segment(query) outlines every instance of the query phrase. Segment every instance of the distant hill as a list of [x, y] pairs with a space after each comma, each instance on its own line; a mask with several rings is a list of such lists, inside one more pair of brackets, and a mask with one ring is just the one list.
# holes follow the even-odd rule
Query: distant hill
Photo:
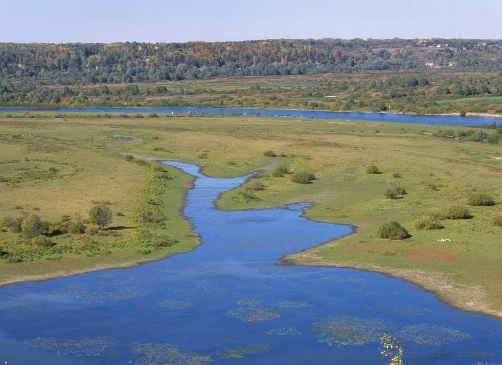
[[395, 38], [387, 40], [363, 39], [344, 40], [340, 39], [266, 40], [235, 42], [141, 43], [133, 42], [106, 44], [26, 44], [0, 43], [0, 76], [2, 80], [38, 80], [47, 85], [62, 85], [153, 81], [195, 79], [204, 79], [233, 76], [249, 76], [359, 72], [371, 70], [403, 70], [433, 68], [444, 68], [465, 71], [502, 71], [502, 40], [446, 39], [408, 40]]

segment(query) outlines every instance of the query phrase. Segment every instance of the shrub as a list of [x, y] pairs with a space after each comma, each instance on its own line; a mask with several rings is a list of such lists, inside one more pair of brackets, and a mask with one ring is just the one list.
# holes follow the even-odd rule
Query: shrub
[[277, 168], [271, 173], [271, 176], [276, 177], [281, 177], [290, 172], [290, 169], [286, 166], [281, 166]]
[[385, 199], [398, 199], [399, 197], [399, 193], [398, 195], [394, 188], [388, 188], [384, 191], [383, 195], [384, 194]]
[[158, 114], [154, 113], [150, 113], [149, 116], [151, 118], [157, 118], [160, 116]]
[[144, 116], [143, 115], [138, 113], [139, 114], [135, 114], [134, 117], [137, 118], [143, 118]]
[[380, 172], [380, 171], [377, 166], [372, 164], [372, 165], [367, 166], [366, 170], [365, 171], [366, 174], [379, 174]]
[[169, 247], [179, 242], [178, 240], [169, 238], [167, 237], [162, 237], [164, 238], [160, 238], [157, 240], [152, 242], [151, 245], [153, 247], [158, 248]]
[[393, 178], [400, 178], [403, 176], [399, 173], [397, 172], [392, 174]]
[[85, 230], [85, 234], [90, 236], [92, 235], [96, 235], [99, 231], [100, 230], [94, 227], [87, 227]]
[[67, 233], [68, 230], [66, 225], [58, 223], [53, 224], [49, 225], [48, 230], [48, 232], [51, 236], [63, 234]]
[[83, 222], [77, 221], [79, 222], [72, 222], [68, 227], [68, 233], [75, 234], [80, 234], [84, 233], [86, 228]]
[[394, 191], [399, 195], [403, 195], [407, 194], [406, 190], [403, 188], [398, 186], [394, 186], [396, 187], [393, 187]]
[[442, 209], [438, 215], [440, 219], [468, 219], [472, 217], [468, 209], [462, 206], [453, 206], [451, 207]]
[[495, 216], [491, 219], [491, 223], [496, 226], [502, 226], [502, 216]]
[[29, 113], [25, 113], [24, 118], [34, 118], [34, 117], [31, 113], [27, 112]]
[[443, 228], [443, 227], [440, 221], [436, 216], [432, 215], [427, 215], [420, 219], [414, 222], [413, 227], [414, 229], [419, 230], [430, 230], [439, 229]]
[[383, 224], [378, 228], [377, 235], [378, 237], [383, 238], [394, 240], [398, 240], [405, 239], [409, 237], [408, 231], [397, 222], [392, 221]]
[[107, 206], [103, 205], [98, 205], [93, 207], [92, 207], [89, 212], [89, 222], [94, 223], [92, 224], [97, 224], [101, 229], [112, 222], [113, 217], [111, 209]]
[[131, 161], [135, 158], [130, 154], [126, 154], [125, 156], [124, 154], [124, 159], [127, 161]]
[[6, 228], [10, 231], [14, 233], [18, 233], [21, 232], [21, 225], [23, 221], [23, 217], [16, 218], [16, 219], [8, 217], [3, 217], [0, 221], [0, 227], [2, 228]]
[[252, 179], [244, 185], [243, 188], [245, 191], [256, 190], [254, 191], [260, 190], [264, 190], [265, 188], [265, 186], [259, 181], [255, 179]]
[[383, 194], [386, 199], [398, 199], [399, 197], [400, 196], [406, 194], [406, 190], [404, 188], [396, 186], [395, 186], [385, 190]]
[[313, 180], [317, 179], [316, 178], [314, 174], [310, 172], [306, 171], [298, 171], [289, 176], [292, 182], [302, 184], [307, 184]]
[[26, 219], [24, 219], [21, 225], [21, 231], [24, 237], [28, 238], [32, 238], [41, 235], [44, 230], [44, 226], [41, 220], [38, 215], [34, 214], [30, 214]]
[[472, 193], [468, 198], [466, 204], [472, 206], [490, 206], [495, 204], [494, 200], [493, 199], [490, 195], [482, 193]]
[[263, 155], [267, 157], [276, 157], [276, 154], [271, 150], [267, 150], [263, 152]]
[[47, 237], [42, 235], [40, 235], [31, 239], [31, 243], [36, 246], [39, 247], [50, 247], [52, 244], [51, 239]]
[[153, 164], [151, 167], [153, 171], [162, 172], [164, 171], [163, 167], [161, 165], [157, 164]]
[[148, 210], [147, 210], [140, 215], [140, 221], [142, 222], [157, 223], [161, 221], [161, 219], [157, 218], [152, 211]]
[[255, 194], [251, 191], [242, 191], [241, 194], [245, 199], [255, 199], [257, 198]]

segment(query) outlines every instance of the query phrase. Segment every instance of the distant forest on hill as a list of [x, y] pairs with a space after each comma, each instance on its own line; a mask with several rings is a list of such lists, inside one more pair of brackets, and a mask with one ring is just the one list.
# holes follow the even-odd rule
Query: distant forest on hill
[[290, 109], [384, 111], [424, 114], [459, 113], [479, 113], [502, 114], [502, 40], [439, 39], [421, 40], [396, 39], [386, 40], [339, 39], [305, 40], [271, 40], [236, 42], [141, 43], [134, 42], [105, 44], [0, 44], [0, 106], [7, 107], [132, 107], [178, 107], [275, 108]]
[[2, 79], [29, 79], [40, 81], [47, 85], [62, 85], [108, 83], [181, 80], [188, 79], [206, 79], [220, 77], [341, 73], [377, 70], [406, 70], [432, 68], [450, 68], [460, 71], [502, 71], [502, 40], [442, 39], [418, 40], [396, 39], [386, 40], [361, 39], [343, 40], [339, 39], [271, 40], [232, 42], [144, 43], [133, 42], [106, 44], [24, 44], [6, 43], [0, 44], [0, 67]]

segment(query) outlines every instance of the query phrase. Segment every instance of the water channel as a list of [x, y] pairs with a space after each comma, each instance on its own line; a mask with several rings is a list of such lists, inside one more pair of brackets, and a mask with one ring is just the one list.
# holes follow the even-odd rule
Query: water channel
[[317, 118], [356, 120], [368, 120], [382, 122], [396, 122], [407, 123], [430, 124], [455, 125], [476, 126], [482, 124], [490, 124], [494, 122], [499, 126], [502, 122], [502, 118], [498, 117], [470, 116], [426, 115], [415, 115], [386, 113], [344, 112], [312, 111], [300, 110], [264, 109], [240, 109], [224, 108], [220, 109], [212, 108], [56, 108], [52, 109], [44, 108], [0, 108], [0, 112], [48, 112], [67, 113], [78, 112], [101, 113], [168, 113], [172, 114], [185, 113], [208, 114], [221, 114], [228, 115], [237, 114], [273, 116], [284, 117], [307, 118]]
[[214, 201], [222, 192], [235, 188], [247, 178], [213, 178], [202, 175], [198, 167], [187, 163], [167, 161], [165, 163], [196, 177], [194, 188], [188, 192], [185, 213], [203, 243], [192, 252], [132, 268], [107, 270], [46, 281], [15, 284], [0, 289], [0, 361], [15, 365], [52, 364], [60, 365], [123, 364], [148, 365], [175, 364], [384, 364], [379, 354], [379, 338], [385, 332], [395, 334], [403, 344], [405, 364], [458, 364], [473, 365], [502, 363], [502, 321], [454, 309], [441, 302], [433, 295], [408, 282], [358, 270], [293, 266], [282, 265], [281, 257], [351, 233], [351, 227], [310, 221], [302, 215], [308, 204], [297, 204], [274, 209], [238, 211], [219, 211], [214, 208]]

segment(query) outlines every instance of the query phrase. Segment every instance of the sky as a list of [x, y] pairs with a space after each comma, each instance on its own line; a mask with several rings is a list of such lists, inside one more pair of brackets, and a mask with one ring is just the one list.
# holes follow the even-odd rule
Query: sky
[[457, 38], [502, 39], [502, 0], [294, 0], [0, 0], [0, 42], [33, 43], [89, 43], [93, 42], [106, 43], [131, 41], [146, 42], [229, 41], [269, 39], [344, 38]]

